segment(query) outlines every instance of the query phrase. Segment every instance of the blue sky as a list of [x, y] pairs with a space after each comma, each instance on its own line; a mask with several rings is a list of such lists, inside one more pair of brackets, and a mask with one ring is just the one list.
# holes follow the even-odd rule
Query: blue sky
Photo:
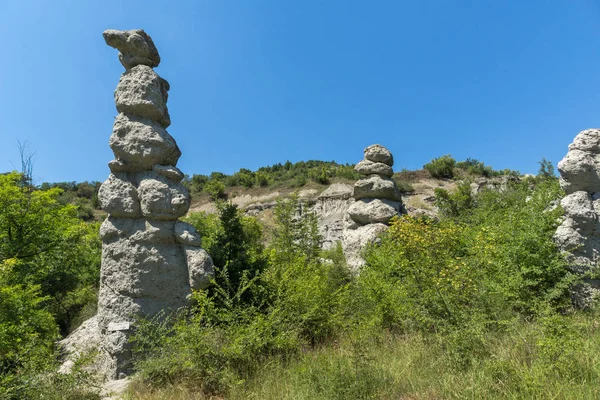
[[153, 37], [163, 61], [156, 71], [171, 83], [169, 102], [172, 124], [169, 129], [184, 153], [178, 165], [185, 173], [234, 172], [243, 167], [251, 169], [279, 162], [315, 159], [354, 163], [362, 159], [362, 148], [378, 142], [393, 150], [397, 168], [417, 169], [432, 158], [448, 153], [459, 159], [475, 157], [499, 169], [508, 168], [535, 173], [543, 156], [557, 163], [565, 154], [569, 143], [580, 130], [600, 126], [600, 0], [458, 1], [239, 0], [233, 1], [0, 0], [0, 36], [3, 40], [0, 67], [0, 172], [19, 167], [18, 141], [28, 141], [36, 152], [35, 175], [37, 181], [105, 180], [112, 154], [108, 146], [115, 109], [112, 95], [122, 69], [115, 50], [105, 45], [101, 33], [106, 29], [144, 29]]

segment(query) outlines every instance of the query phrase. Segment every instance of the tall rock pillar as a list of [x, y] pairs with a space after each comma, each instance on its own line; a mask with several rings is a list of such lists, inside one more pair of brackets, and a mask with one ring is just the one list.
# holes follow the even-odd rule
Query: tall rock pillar
[[[558, 164], [558, 169], [560, 173], [560, 185], [567, 195], [560, 201], [565, 213], [563, 222], [558, 228], [554, 237], [560, 249], [565, 252], [571, 271], [583, 274], [595, 268], [600, 261], [600, 129], [589, 129], [580, 132], [569, 146], [569, 150], [564, 158]], [[600, 287], [600, 281], [588, 279], [583, 283], [574, 289], [573, 294], [574, 305], [584, 308], [592, 304], [593, 296]]]
[[364, 177], [355, 183], [352, 196], [354, 201], [348, 209], [345, 221], [342, 244], [350, 270], [357, 272], [364, 263], [360, 254], [364, 247], [371, 242], [381, 233], [387, 230], [391, 218], [404, 212], [401, 193], [395, 181], [391, 178], [393, 174], [393, 157], [390, 151], [381, 145], [375, 144], [364, 149], [364, 159], [355, 166], [355, 170]]
[[116, 158], [109, 163], [110, 175], [99, 189], [99, 199], [102, 207], [109, 215], [100, 228], [102, 243], [102, 260], [98, 310], [98, 322], [103, 350], [110, 356], [109, 378], [119, 378], [129, 373], [130, 350], [128, 340], [137, 318], [152, 316], [162, 311], [170, 312], [189, 304], [192, 289], [202, 289], [207, 286], [213, 271], [212, 259], [200, 246], [200, 236], [191, 225], [177, 220], [189, 210], [190, 200], [189, 193], [181, 183], [184, 175], [176, 166], [181, 153], [174, 139], [165, 129], [171, 124], [167, 104], [169, 84], [152, 69], [160, 63], [159, 54], [151, 38], [142, 30], [119, 31], [109, 29], [102, 34], [107, 44], [119, 50], [119, 59], [125, 68], [114, 94], [118, 114], [115, 120], [109, 144]]

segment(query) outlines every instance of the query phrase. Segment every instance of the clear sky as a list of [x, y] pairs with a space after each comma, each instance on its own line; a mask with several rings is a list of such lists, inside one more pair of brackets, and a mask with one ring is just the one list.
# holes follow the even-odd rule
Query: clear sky
[[530, 0], [524, 1], [446, 0], [392, 1], [307, 0], [297, 1], [267, 0], [155, 1], [143, 0], [0, 0], [0, 172], [19, 167], [18, 141], [28, 141], [36, 152], [35, 175], [37, 182], [105, 180], [112, 154], [108, 146], [115, 109], [112, 95], [122, 70], [116, 51], [103, 43], [103, 30], [144, 28], [152, 37], [163, 60], [156, 71], [171, 83], [169, 106], [172, 122], [169, 132], [176, 138], [183, 153], [178, 166], [186, 173], [234, 172], [242, 167], [252, 169], [279, 162], [315, 159], [354, 163], [362, 159], [362, 149], [371, 143], [381, 143], [393, 151], [397, 170], [421, 168], [429, 159], [449, 153], [459, 160], [472, 156], [498, 169], [508, 168], [535, 173], [542, 156], [556, 163], [566, 154], [568, 144], [581, 129], [600, 126], [600, 0]]

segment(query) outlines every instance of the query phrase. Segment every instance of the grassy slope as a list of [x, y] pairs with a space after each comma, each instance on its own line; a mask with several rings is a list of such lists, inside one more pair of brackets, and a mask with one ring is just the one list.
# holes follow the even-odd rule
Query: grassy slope
[[[540, 323], [516, 323], [510, 333], [486, 339], [486, 357], [472, 359], [472, 365], [464, 368], [457, 367], [456, 361], [440, 342], [418, 336], [397, 336], [387, 335], [380, 338], [363, 339], [359, 342], [344, 341], [331, 343], [323, 347], [306, 351], [299, 358], [287, 363], [275, 361], [266, 365], [258, 375], [249, 381], [240, 383], [227, 398], [234, 399], [288, 400], [331, 399], [504, 399], [600, 399], [600, 386], [590, 377], [597, 376], [600, 366], [600, 339], [597, 316], [593, 315], [579, 315], [568, 320], [581, 334], [548, 358], [548, 345], [561, 347], [560, 343], [552, 343], [552, 338]], [[181, 399], [216, 399], [197, 392], [193, 386], [178, 386], [155, 390], [140, 382], [135, 382], [127, 394], [128, 399], [152, 400]]]

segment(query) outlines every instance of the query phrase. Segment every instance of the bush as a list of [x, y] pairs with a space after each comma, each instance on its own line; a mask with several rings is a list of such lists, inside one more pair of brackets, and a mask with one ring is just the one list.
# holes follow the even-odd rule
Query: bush
[[414, 192], [414, 189], [411, 183], [407, 181], [401, 180], [396, 180], [396, 182], [400, 191], [403, 193], [410, 193]]
[[9, 259], [0, 264], [0, 382], [9, 378], [13, 372], [24, 367], [28, 360], [38, 360], [52, 355], [52, 346], [58, 335], [58, 330], [52, 314], [43, 308], [44, 302], [49, 299], [41, 295], [40, 287], [35, 285], [11, 284], [9, 277], [15, 267], [19, 261], [15, 259]]
[[492, 166], [487, 166], [482, 162], [472, 158], [467, 158], [465, 161], [457, 162], [455, 167], [463, 170], [472, 175], [478, 176], [489, 177], [495, 176], [499, 175], [499, 172], [493, 170]]
[[210, 196], [211, 200], [215, 201], [226, 198], [225, 191], [225, 184], [219, 180], [209, 180], [204, 186], [202, 190]]
[[472, 193], [469, 181], [463, 181], [458, 186], [454, 193], [450, 193], [446, 190], [442, 188], [434, 188], [435, 203], [439, 210], [441, 215], [445, 217], [455, 218], [461, 215], [475, 206], [475, 199]]
[[201, 235], [204, 248], [208, 251], [212, 258], [215, 266], [215, 286], [209, 289], [210, 293], [215, 296], [215, 301], [220, 301], [224, 304], [234, 302], [236, 306], [240, 303], [251, 303], [257, 294], [253, 292], [254, 286], [244, 288], [245, 284], [254, 279], [265, 268], [266, 260], [262, 243], [262, 230], [255, 218], [243, 216], [235, 204], [229, 203], [217, 202], [218, 217], [201, 213], [193, 213], [186, 220], [195, 226]]
[[450, 155], [446, 155], [434, 159], [428, 163], [424, 165], [424, 169], [430, 173], [432, 177], [440, 179], [445, 178], [450, 179], [454, 177], [454, 168], [457, 161]]
[[[204, 245], [215, 251], [215, 260], [223, 259], [232, 269], [223, 280], [218, 276], [212, 289], [194, 294], [197, 304], [190, 315], [182, 314], [174, 318], [174, 324], [164, 323], [164, 318], [142, 323], [134, 338], [137, 367], [143, 378], [158, 386], [178, 382], [195, 382], [205, 394], [225, 393], [242, 379], [247, 379], [260, 370], [263, 360], [270, 358], [286, 359], [298, 353], [304, 345], [321, 343], [337, 333], [345, 323], [343, 304], [347, 294], [348, 278], [339, 268], [339, 264], [323, 262], [318, 258], [318, 244], [314, 216], [307, 213], [297, 215], [296, 211], [301, 207], [296, 197], [290, 201], [279, 203], [276, 210], [277, 238], [272, 247], [264, 251], [255, 240], [260, 239], [260, 233], [250, 224], [245, 226], [235, 206], [221, 206], [220, 223], [216, 224], [213, 217], [191, 216], [203, 236]], [[253, 252], [259, 260], [269, 261], [259, 268], [252, 264]], [[234, 275], [238, 284], [232, 285]]]
[[[495, 325], [507, 321], [517, 313], [525, 317], [535, 315], [548, 307], [561, 311], [569, 304], [568, 288], [575, 278], [566, 270], [564, 261], [552, 239], [561, 210], [547, 211], [549, 204], [560, 196], [559, 184], [555, 181], [542, 184], [531, 191], [525, 183], [510, 187], [505, 192], [483, 191], [475, 201], [462, 199], [461, 194], [449, 195], [447, 201], [455, 205], [447, 208], [452, 217], [437, 223], [430, 220], [405, 217], [394, 220], [379, 246], [371, 248], [366, 255], [367, 264], [359, 279], [360, 294], [354, 297], [368, 309], [376, 310], [370, 317], [381, 327], [403, 331], [422, 331], [480, 326], [485, 333], [489, 324]], [[470, 199], [470, 193], [466, 191], [465, 197]]]
[[[40, 375], [50, 375], [55, 365], [54, 341], [62, 334], [68, 333], [84, 311], [96, 303], [96, 289], [99, 278], [100, 254], [99, 223], [87, 224], [78, 219], [76, 206], [61, 204], [62, 189], [49, 187], [44, 190], [39, 190], [29, 184], [22, 183], [31, 181], [18, 173], [0, 174], [0, 398], [36, 398], [33, 394], [32, 382], [43, 384]], [[83, 185], [82, 194], [88, 197], [93, 191], [93, 185]], [[68, 397], [67, 393], [58, 394], [48, 390], [46, 398], [59, 398], [63, 394]]]

